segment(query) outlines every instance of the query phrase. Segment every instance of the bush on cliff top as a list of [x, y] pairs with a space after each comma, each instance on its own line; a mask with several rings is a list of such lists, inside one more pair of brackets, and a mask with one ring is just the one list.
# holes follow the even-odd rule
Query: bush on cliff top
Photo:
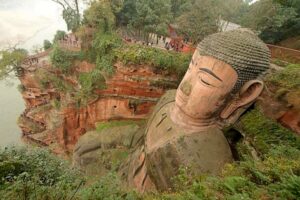
[[96, 63], [97, 68], [105, 72], [109, 75], [112, 75], [114, 72], [113, 64], [118, 60], [127, 64], [131, 63], [134, 64], [147, 64], [152, 66], [160, 70], [164, 70], [170, 73], [176, 73], [181, 80], [188, 67], [191, 58], [191, 54], [184, 54], [146, 46], [142, 45], [132, 44], [128, 44], [122, 43], [121, 38], [117, 34], [112, 32], [107, 32], [99, 31], [94, 34], [92, 43], [92, 47], [86, 53], [88, 56], [90, 61]]
[[59, 47], [59, 45], [55, 44], [57, 45], [54, 45], [52, 52], [51, 50], [50, 58], [52, 65], [56, 68], [60, 70], [65, 74], [67, 74], [71, 73], [73, 66], [73, 62], [76, 60], [83, 60], [85, 56], [84, 53], [85, 52], [74, 52], [65, 50]]
[[147, 64], [153, 66], [159, 70], [163, 70], [172, 73], [176, 73], [180, 81], [187, 69], [189, 65], [191, 58], [191, 54], [186, 54], [168, 51], [146, 46], [138, 45], [124, 45], [115, 51], [118, 59], [126, 64]]

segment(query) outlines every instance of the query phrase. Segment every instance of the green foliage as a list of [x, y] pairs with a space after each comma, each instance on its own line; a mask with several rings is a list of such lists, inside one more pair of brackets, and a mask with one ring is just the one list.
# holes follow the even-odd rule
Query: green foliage
[[255, 146], [256, 151], [262, 155], [266, 155], [270, 150], [274, 148], [274, 146], [278, 146], [283, 145], [287, 147], [296, 148], [300, 150], [300, 138], [294, 136], [292, 132], [269, 119], [266, 118], [261, 112], [257, 110], [253, 110], [241, 119], [241, 122], [244, 126], [245, 131], [251, 139], [251, 144]]
[[29, 149], [9, 148], [4, 150], [0, 150], [0, 194], [1, 198], [9, 200], [22, 199], [54, 200], [61, 199], [92, 200], [100, 200], [105, 199], [109, 200], [122, 199], [126, 199], [131, 200], [140, 199], [136, 193], [132, 191], [128, 191], [124, 188], [116, 174], [110, 173], [95, 183], [90, 183], [85, 186], [86, 179], [77, 171], [69, 167], [69, 163], [58, 158], [47, 151], [39, 148]]
[[83, 23], [86, 25], [93, 27], [98, 30], [101, 30], [101, 32], [108, 32], [112, 30], [115, 26], [115, 17], [113, 7], [113, 1], [99, 0], [97, 1], [93, 1], [89, 9], [85, 10], [84, 15]]
[[82, 52], [73, 52], [65, 50], [61, 48], [57, 45], [55, 45], [52, 50], [50, 55], [50, 59], [53, 66], [62, 71], [63, 73], [68, 74], [72, 71], [72, 67], [73, 61], [75, 61], [77, 59], [83, 59], [84, 55], [83, 56]]
[[273, 84], [282, 88], [289, 89], [287, 90], [294, 89], [299, 89], [300, 85], [300, 64], [291, 64], [287, 66], [282, 70], [271, 74], [267, 77], [267, 82], [269, 82]]
[[115, 57], [113, 51], [121, 45], [121, 41], [120, 39], [116, 34], [112, 33], [105, 33], [99, 32], [95, 35], [92, 46], [93, 47], [93, 51], [97, 52], [96, 59], [96, 67], [99, 71], [100, 70], [110, 76], [114, 73], [114, 69], [113, 65], [115, 60]]
[[8, 149], [0, 150], [0, 194], [1, 198], [9, 200], [18, 199], [39, 199], [43, 200], [65, 199], [70, 199], [73, 194], [74, 194], [77, 187], [84, 182], [84, 179], [79, 174], [79, 173], [69, 168], [66, 162], [57, 158], [48, 152], [42, 149], [33, 149], [29, 150], [25, 149], [10, 148]]
[[60, 110], [61, 106], [61, 102], [58, 100], [57, 99], [53, 99], [50, 103], [51, 103], [51, 107], [52, 105], [56, 110]]
[[[260, 32], [260, 35], [265, 42], [270, 43], [275, 43], [280, 41], [286, 38], [299, 35], [299, 14], [300, 8], [295, 6], [298, 4], [293, 4], [289, 5], [284, 3], [278, 3], [278, 1], [270, 0], [261, 0], [251, 5], [248, 12], [244, 16], [242, 20], [242, 25], [249, 27]], [[299, 0], [293, 0], [289, 2], [297, 2]]]
[[11, 51], [8, 50], [0, 51], [0, 80], [5, 78], [9, 76], [11, 72], [19, 73], [18, 72], [18, 71], [20, 68], [21, 64], [26, 57], [28, 53], [26, 50], [22, 49], [15, 49]]
[[53, 42], [54, 43], [55, 43], [60, 40], [61, 40], [65, 37], [66, 33], [65, 31], [57, 30], [57, 31], [54, 37]]
[[173, 52], [166, 51], [154, 48], [139, 45], [135, 45], [125, 46], [125, 45], [116, 51], [116, 55], [118, 59], [126, 64], [130, 63], [137, 64], [148, 64], [155, 67], [159, 70], [164, 70], [170, 73], [177, 74], [180, 81], [187, 69], [191, 58], [191, 54], [184, 54]]
[[103, 89], [106, 87], [105, 80], [105, 79], [99, 70], [96, 69], [91, 72], [87, 73], [80, 73], [78, 79], [80, 87], [80, 90], [75, 93], [75, 97], [74, 98], [77, 103], [78, 108], [79, 107], [84, 106], [87, 104], [88, 100], [92, 98], [94, 95], [93, 96], [93, 91], [96, 89]]
[[141, 0], [136, 1], [134, 0], [125, 0], [123, 6], [123, 7], [117, 16], [119, 21], [118, 24], [123, 25], [129, 26], [137, 30], [147, 33], [156, 33], [166, 35], [167, 29], [167, 25], [170, 23], [172, 15], [171, 12], [171, 0], [151, 0], [153, 1]]
[[105, 80], [101, 73], [97, 70], [95, 70], [89, 73], [81, 73], [78, 80], [82, 90], [86, 91], [88, 93], [92, 92], [93, 89], [104, 89], [105, 87]]
[[61, 77], [54, 75], [50, 75], [48, 78], [49, 81], [55, 89], [56, 89], [60, 92], [66, 93], [70, 93], [74, 91], [74, 89], [72, 85], [66, 81]]
[[70, 30], [75, 31], [80, 25], [80, 16], [78, 12], [77, 14], [77, 11], [69, 7], [63, 10], [63, 15], [62, 13], [63, 18], [65, 21], [67, 25], [67, 29]]
[[123, 120], [119, 121], [119, 120], [117, 121], [105, 122], [101, 122], [96, 124], [96, 130], [99, 132], [103, 130], [108, 128], [115, 127], [130, 125], [136, 124], [137, 122], [130, 120]]
[[195, 43], [196, 43], [200, 42], [204, 37], [210, 34], [214, 33], [218, 31], [218, 24], [217, 24], [220, 13], [216, 4], [217, 1], [203, 0], [199, 1], [197, 1], [196, 0], [194, 4], [189, 4], [187, 8], [189, 12], [184, 12], [177, 20], [178, 26], [179, 24], [179, 29], [180, 33], [184, 35], [187, 38], [191, 38], [189, 39]]
[[52, 51], [50, 56], [51, 62], [53, 66], [59, 69], [64, 73], [68, 73], [70, 71], [71, 67], [72, 64], [71, 59], [67, 53], [67, 52], [63, 50], [57, 46], [54, 46], [53, 51]]
[[80, 0], [51, 0], [54, 2], [58, 4], [62, 7], [63, 10], [62, 15], [67, 25], [68, 30], [70, 30], [75, 31], [80, 25], [81, 20], [81, 16], [79, 8]]
[[44, 40], [43, 46], [44, 50], [47, 50], [51, 48], [52, 47], [52, 43], [48, 40]]
[[137, 193], [133, 192], [134, 191], [129, 192], [123, 189], [121, 189], [122, 184], [120, 180], [116, 174], [112, 173], [110, 173], [104, 177], [99, 181], [83, 191], [81, 191], [79, 195], [80, 199], [89, 200], [100, 200], [104, 199], [109, 200], [132, 200], [139, 199]]

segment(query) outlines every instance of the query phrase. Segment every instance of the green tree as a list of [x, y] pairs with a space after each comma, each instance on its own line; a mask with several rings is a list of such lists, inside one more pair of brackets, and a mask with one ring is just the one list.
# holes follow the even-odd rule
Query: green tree
[[53, 42], [54, 43], [55, 43], [60, 40], [61, 40], [65, 37], [66, 33], [65, 31], [57, 30], [57, 31], [54, 37]]
[[51, 0], [54, 2], [62, 6], [63, 10], [62, 16], [65, 21], [67, 25], [68, 30], [70, 30], [74, 31], [80, 26], [81, 20], [81, 15], [79, 9], [79, 0]]
[[5, 78], [9, 76], [11, 72], [19, 73], [20, 68], [23, 61], [26, 57], [28, 53], [25, 49], [14, 49], [12, 50], [6, 50], [0, 51], [0, 80]]
[[261, 37], [267, 42], [274, 43], [282, 39], [281, 34], [283, 26], [290, 21], [296, 18], [297, 14], [295, 9], [292, 7], [285, 6], [272, 0], [261, 0], [251, 5], [249, 10], [244, 16], [242, 21], [242, 25], [249, 27], [260, 32]]
[[171, 4], [170, 0], [154, 0], [150, 1], [146, 0], [137, 0], [136, 3], [136, 16], [129, 21], [131, 22], [129, 22], [132, 27], [145, 33], [151, 33], [151, 32], [163, 35], [166, 35], [167, 27], [171, 20], [172, 15], [171, 10]]
[[73, 59], [69, 53], [63, 50], [57, 45], [56, 44], [53, 48], [53, 50], [50, 55], [50, 59], [53, 66], [59, 69], [64, 73], [69, 73], [71, 69], [72, 65], [72, 61]]
[[44, 50], [47, 50], [51, 48], [52, 47], [52, 43], [48, 40], [44, 40], [43, 44]]
[[100, 1], [96, 1], [92, 2], [90, 7], [84, 13], [84, 18], [83, 23], [91, 27], [93, 27], [97, 29], [101, 29], [101, 31], [105, 32], [109, 31], [115, 27], [115, 19], [114, 10], [112, 4], [110, 0], [98, 0]]
[[282, 40], [290, 37], [299, 36], [300, 34], [300, 0], [273, 0], [276, 2], [280, 4], [284, 7], [286, 8], [293, 9], [296, 13], [295, 17], [292, 17], [284, 23], [279, 32], [276, 33], [277, 37], [278, 35], [278, 40]]
[[119, 12], [117, 14], [117, 24], [119, 25], [126, 26], [132, 21], [136, 18], [137, 14], [136, 5], [136, 0], [124, 0], [123, 6]]
[[220, 11], [218, 9], [218, 5], [216, 1], [206, 0], [192, 0], [185, 3], [182, 7], [183, 10], [185, 10], [182, 15], [178, 17], [177, 21], [179, 32], [192, 41], [192, 42], [197, 43], [201, 40], [206, 36], [210, 34], [214, 33], [218, 31], [218, 20], [220, 15]]

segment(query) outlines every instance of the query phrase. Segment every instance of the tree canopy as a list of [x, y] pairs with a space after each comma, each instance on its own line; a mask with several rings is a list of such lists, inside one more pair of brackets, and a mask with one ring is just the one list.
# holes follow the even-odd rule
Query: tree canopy
[[248, 27], [259, 32], [261, 37], [265, 42], [270, 43], [276, 43], [280, 41], [289, 37], [295, 36], [300, 34], [300, 0], [290, 0], [286, 1], [280, 0], [261, 0], [249, 6], [249, 10], [245, 14], [241, 22], [243, 26]]
[[21, 65], [21, 64], [26, 57], [28, 53], [25, 49], [14, 48], [16, 49], [10, 50], [6, 50], [0, 51], [0, 80], [5, 78], [9, 76], [11, 72], [17, 73]]
[[67, 29], [70, 30], [75, 31], [80, 25], [81, 19], [81, 15], [79, 9], [79, 1], [81, 0], [51, 0], [63, 7], [63, 11], [62, 15], [67, 25]]

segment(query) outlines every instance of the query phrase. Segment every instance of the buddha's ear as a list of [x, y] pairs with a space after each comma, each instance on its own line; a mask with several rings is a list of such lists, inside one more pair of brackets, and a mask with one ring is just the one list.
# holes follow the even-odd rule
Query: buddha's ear
[[230, 120], [229, 119], [229, 123], [234, 123], [243, 112], [253, 103], [262, 92], [264, 88], [264, 84], [262, 81], [258, 80], [251, 80], [244, 84], [244, 85], [241, 89], [237, 97], [230, 102], [229, 103], [221, 113], [220, 117], [225, 120], [227, 120], [230, 118], [234, 118]]

